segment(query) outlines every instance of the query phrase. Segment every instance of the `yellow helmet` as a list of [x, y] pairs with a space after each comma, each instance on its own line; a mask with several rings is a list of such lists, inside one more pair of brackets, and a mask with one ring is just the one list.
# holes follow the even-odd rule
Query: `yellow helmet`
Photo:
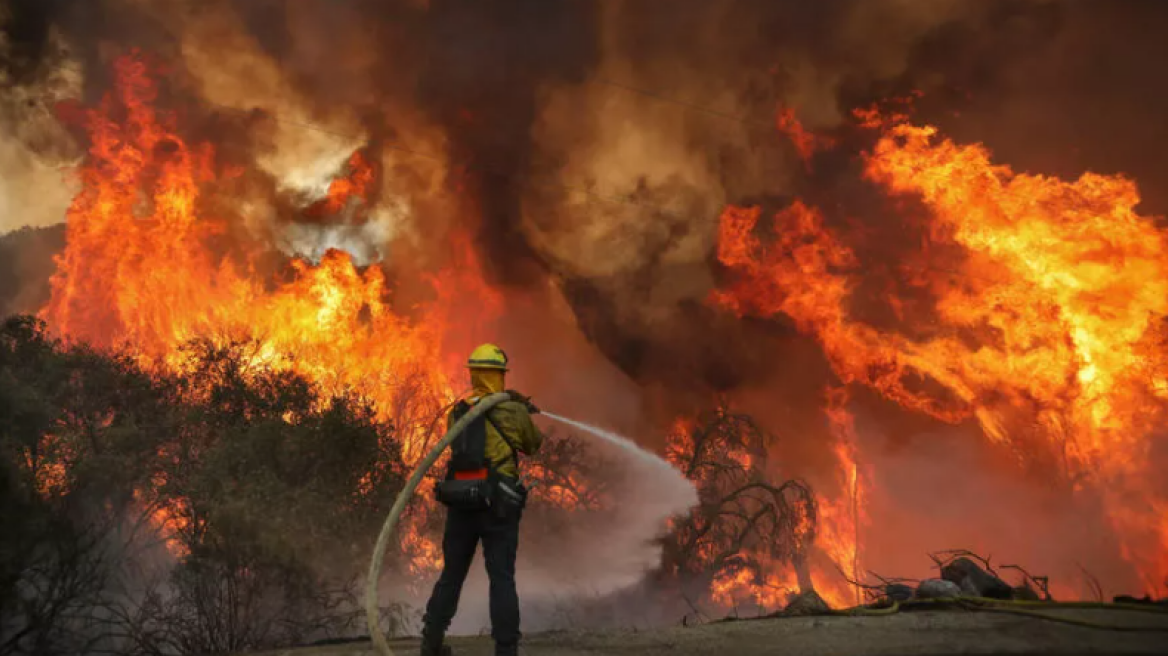
[[490, 343], [481, 345], [474, 349], [468, 360], [467, 364], [468, 368], [475, 369], [489, 369], [507, 371], [508, 358], [503, 350], [495, 345]]

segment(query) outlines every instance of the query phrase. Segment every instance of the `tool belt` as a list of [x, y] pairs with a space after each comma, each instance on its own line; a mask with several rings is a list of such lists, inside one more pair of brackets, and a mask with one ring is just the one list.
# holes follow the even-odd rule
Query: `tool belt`
[[450, 508], [471, 511], [484, 510], [490, 507], [492, 494], [491, 487], [486, 479], [480, 480], [456, 480], [442, 480], [437, 486], [436, 492], [438, 501]]
[[467, 511], [492, 511], [497, 517], [504, 518], [520, 512], [525, 508], [527, 497], [527, 490], [520, 482], [509, 477], [488, 474], [482, 478], [453, 478], [441, 481], [436, 487], [437, 500], [449, 508]]

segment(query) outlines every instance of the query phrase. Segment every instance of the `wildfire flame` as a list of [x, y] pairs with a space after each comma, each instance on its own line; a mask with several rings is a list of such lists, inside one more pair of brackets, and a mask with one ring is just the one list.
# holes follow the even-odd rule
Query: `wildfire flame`
[[[904, 263], [902, 276], [933, 299], [928, 322], [906, 318], [900, 326], [877, 325], [861, 316], [855, 294], [863, 265], [844, 237], [826, 225], [822, 212], [799, 201], [778, 213], [766, 230], [775, 238], [766, 244], [760, 236], [760, 209], [730, 207], [722, 215], [718, 259], [735, 277], [715, 295], [715, 302], [739, 315], [784, 316], [819, 342], [841, 383], [865, 385], [905, 407], [951, 423], [975, 420], [988, 439], [1012, 449], [1022, 464], [1058, 463], [1068, 487], [1100, 495], [1126, 558], [1154, 590], [1168, 577], [1168, 531], [1163, 520], [1167, 502], [1152, 485], [1158, 474], [1148, 469], [1150, 439], [1163, 420], [1166, 396], [1164, 322], [1168, 314], [1168, 258], [1164, 235], [1152, 218], [1136, 213], [1139, 195], [1135, 184], [1120, 177], [1088, 173], [1075, 181], [1020, 173], [993, 163], [987, 148], [939, 139], [936, 128], [911, 125], [900, 115], [884, 120], [867, 111], [859, 116], [864, 126], [884, 131], [865, 159], [865, 176], [893, 195], [918, 198], [929, 211], [927, 241], [917, 259]], [[847, 440], [842, 440], [839, 460], [851, 490], [862, 490]], [[830, 421], [838, 429], [850, 425], [842, 406], [829, 404]], [[858, 544], [836, 555], [845, 570]], [[887, 303], [903, 316], [904, 300], [892, 296]], [[828, 499], [824, 509], [830, 514], [839, 501]], [[863, 514], [860, 502], [851, 522]]]
[[[864, 577], [861, 570], [861, 529], [864, 522], [864, 489], [865, 485], [857, 459], [857, 449], [854, 419], [846, 407], [848, 397], [846, 388], [829, 389], [826, 410], [836, 441], [832, 448], [838, 460], [842, 494], [835, 498], [821, 497], [818, 507], [822, 527], [819, 539], [819, 545], [837, 566], [846, 572], [850, 581], [861, 581]], [[853, 604], [862, 603], [861, 589], [851, 590]], [[833, 591], [837, 598], [845, 593], [837, 589]]]
[[[683, 417], [674, 421], [665, 456], [696, 485], [702, 502], [689, 519], [672, 523], [673, 530], [681, 537], [681, 550], [692, 550], [692, 561], [683, 563], [690, 575], [709, 575], [708, 599], [718, 606], [737, 609], [747, 602], [763, 610], [783, 608], [794, 595], [813, 588], [832, 608], [857, 604], [856, 591], [839, 573], [836, 564], [845, 564], [853, 571], [860, 564], [856, 538], [860, 481], [856, 477], [842, 483], [851, 485], [852, 495], [833, 503], [823, 497], [816, 502], [780, 491], [785, 502], [768, 507], [765, 489], [772, 478], [765, 461], [766, 437], [749, 419], [720, 410], [713, 419], [705, 417], [703, 421]], [[764, 525], [773, 512], [784, 515], [778, 532], [770, 532]], [[840, 448], [839, 456], [851, 458], [851, 451]], [[720, 517], [726, 524], [716, 526], [709, 520]], [[846, 470], [855, 476], [857, 469], [853, 466]]]
[[[927, 321], [905, 316], [907, 302], [894, 296], [886, 300], [901, 324], [875, 324], [861, 315], [855, 295], [863, 264], [845, 236], [828, 226], [823, 213], [799, 200], [774, 216], [763, 240], [760, 208], [728, 207], [721, 217], [717, 257], [734, 278], [713, 295], [716, 304], [740, 316], [785, 317], [819, 342], [841, 385], [828, 391], [825, 407], [838, 466], [837, 489], [819, 492], [816, 546], [831, 564], [813, 564], [812, 578], [825, 599], [837, 607], [858, 601], [831, 565], [859, 579], [869, 477], [858, 449], [854, 422], [846, 407], [849, 388], [864, 385], [908, 409], [951, 423], [974, 421], [992, 442], [1013, 449], [1022, 464], [1057, 462], [1066, 485], [1100, 495], [1127, 559], [1153, 589], [1168, 577], [1168, 500], [1154, 487], [1148, 459], [1150, 439], [1163, 420], [1168, 391], [1164, 321], [1168, 314], [1168, 258], [1163, 230], [1137, 211], [1137, 186], [1124, 178], [1087, 174], [1074, 181], [1018, 173], [992, 162], [987, 148], [939, 139], [935, 129], [867, 110], [856, 115], [861, 125], [883, 133], [864, 160], [866, 177], [892, 195], [916, 198], [929, 212], [927, 245], [898, 272], [931, 299]], [[208, 144], [190, 144], [180, 134], [174, 116], [155, 108], [157, 91], [144, 63], [127, 56], [116, 63], [116, 90], [83, 117], [93, 143], [80, 172], [81, 190], [68, 211], [67, 239], [43, 316], [61, 335], [106, 347], [130, 343], [148, 366], [183, 367], [183, 344], [194, 338], [257, 341], [256, 361], [299, 372], [329, 389], [356, 389], [396, 422], [407, 463], [416, 462], [430, 437], [429, 423], [460, 390], [458, 363], [449, 354], [465, 352], [472, 329], [459, 309], [465, 299], [474, 298], [474, 315], [485, 324], [500, 313], [501, 295], [484, 282], [470, 241], [457, 234], [450, 238], [451, 262], [428, 277], [432, 297], [407, 311], [394, 304], [394, 292], [380, 266], [360, 267], [344, 252], [328, 251], [317, 264], [293, 260], [289, 278], [279, 283], [260, 269], [265, 247], [249, 243], [219, 195], [234, 175]], [[360, 149], [304, 215], [322, 222], [371, 197], [382, 171]], [[741, 569], [713, 580], [710, 597], [725, 604], [747, 595], [761, 606], [775, 608], [798, 583], [794, 572], [777, 566], [760, 574]], [[413, 526], [402, 540], [415, 572], [436, 568], [441, 550]], [[776, 118], [808, 165], [814, 152], [833, 143], [805, 132], [788, 110]], [[581, 503], [570, 480], [549, 499], [562, 504]], [[753, 466], [753, 453], [727, 454], [746, 470]]]
[[776, 126], [779, 131], [787, 136], [806, 167], [810, 169], [812, 157], [816, 151], [833, 145], [832, 140], [815, 134], [807, 130], [798, 119], [793, 108], [786, 107], [779, 110], [776, 117]]
[[[153, 108], [157, 93], [145, 63], [126, 56], [116, 63], [116, 90], [84, 118], [93, 142], [81, 171], [82, 189], [68, 210], [67, 243], [52, 281], [52, 297], [42, 316], [61, 335], [106, 347], [129, 343], [148, 365], [182, 367], [183, 344], [192, 339], [257, 340], [256, 361], [297, 371], [331, 390], [352, 389], [371, 399], [380, 412], [393, 416], [409, 464], [419, 458], [429, 436], [428, 423], [461, 389], [445, 356], [460, 336], [451, 329], [459, 301], [475, 298], [475, 313], [486, 322], [498, 311], [498, 296], [483, 283], [472, 251], [464, 240], [454, 239], [453, 250], [459, 254], [448, 268], [430, 276], [434, 298], [406, 315], [395, 310], [384, 273], [376, 265], [360, 271], [346, 253], [329, 250], [317, 265], [293, 260], [291, 280], [271, 287], [256, 270], [252, 251], [226, 251], [218, 241], [232, 235], [231, 217], [216, 212], [215, 193], [224, 180], [216, 171], [214, 151], [209, 145], [189, 145], [176, 131], [174, 117]], [[374, 171], [359, 151], [349, 161], [349, 174], [334, 181], [316, 210], [333, 213], [370, 192]], [[405, 540], [417, 565], [436, 565], [439, 551], [424, 536], [414, 535]]]
[[365, 199], [370, 192], [376, 175], [372, 166], [360, 151], [356, 151], [349, 157], [348, 164], [349, 172], [347, 176], [336, 178], [330, 183], [326, 197], [306, 210], [306, 214], [315, 215], [328, 213], [333, 214], [342, 211], [352, 199]]
[[[452, 389], [442, 346], [452, 336], [450, 318], [461, 291], [470, 290], [488, 316], [498, 308], [498, 297], [480, 280], [472, 252], [465, 243], [455, 243], [462, 256], [451, 267], [430, 277], [435, 297], [408, 317], [392, 308], [390, 290], [380, 267], [359, 270], [345, 252], [328, 251], [318, 265], [292, 260], [292, 279], [269, 289], [246, 252], [224, 253], [213, 241], [231, 231], [230, 218], [211, 213], [217, 179], [210, 145], [190, 146], [175, 131], [173, 119], [151, 108], [156, 93], [144, 64], [126, 56], [117, 63], [117, 92], [86, 116], [94, 145], [80, 173], [84, 183], [68, 214], [67, 243], [52, 281], [52, 298], [42, 315], [63, 335], [107, 346], [128, 342], [150, 359], [175, 365], [181, 344], [195, 337], [219, 339], [256, 338], [262, 343], [258, 355], [296, 370], [329, 387], [353, 387], [376, 401], [384, 412], [394, 407], [396, 392], [409, 382], [436, 403], [449, 398]], [[360, 151], [350, 158], [351, 175], [334, 181], [322, 203], [331, 211], [369, 191], [371, 171]], [[111, 116], [124, 111], [126, 120], [116, 121]]]

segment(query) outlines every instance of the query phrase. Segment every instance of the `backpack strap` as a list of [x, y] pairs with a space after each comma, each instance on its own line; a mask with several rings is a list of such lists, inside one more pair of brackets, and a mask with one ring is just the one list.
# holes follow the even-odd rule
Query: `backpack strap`
[[488, 423], [493, 427], [510, 450], [510, 459], [516, 466], [518, 469], [518, 456], [519, 450], [504, 431], [499, 428], [491, 418], [489, 412], [484, 415], [487, 423]]
[[[487, 466], [485, 450], [486, 434], [486, 425], [483, 416], [470, 423], [451, 445], [451, 457], [448, 464], [447, 478], [454, 478], [457, 472], [480, 471]], [[451, 412], [451, 418], [455, 421], [464, 416], [474, 406], [466, 401], [460, 401]]]

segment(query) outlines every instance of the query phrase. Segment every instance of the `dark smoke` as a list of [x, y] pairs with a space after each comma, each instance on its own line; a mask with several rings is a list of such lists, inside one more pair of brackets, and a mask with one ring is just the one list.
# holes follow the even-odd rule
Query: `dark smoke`
[[[1141, 182], [1149, 213], [1168, 211], [1168, 152], [1147, 146], [1165, 141], [1168, 89], [1161, 63], [1168, 60], [1168, 6], [1151, 2], [1067, 3], [1032, 0], [901, 2], [890, 0], [675, 2], [667, 12], [652, 3], [512, 1], [486, 4], [464, 0], [331, 2], [262, 0], [151, 4], [106, 0], [11, 0], [4, 6], [4, 84], [32, 88], [69, 58], [79, 64], [85, 102], [109, 90], [111, 58], [137, 47], [168, 63], [177, 87], [197, 98], [201, 70], [185, 70], [190, 45], [229, 43], [225, 30], [237, 30], [278, 68], [286, 86], [308, 102], [307, 118], [324, 124], [344, 114], [354, 117], [339, 129], [363, 134], [372, 151], [402, 159], [383, 174], [419, 211], [413, 228], [459, 224], [470, 231], [495, 283], [527, 288], [553, 277], [589, 339], [627, 374], [642, 383], [691, 384], [699, 390], [727, 390], [768, 377], [770, 370], [754, 353], [770, 353], [792, 338], [785, 328], [758, 330], [719, 320], [701, 307], [719, 275], [710, 260], [718, 213], [724, 205], [801, 196], [828, 211], [830, 222], [865, 220], [872, 239], [854, 246], [884, 255], [865, 262], [897, 262], [897, 245], [910, 244], [919, 225], [859, 179], [854, 153], [865, 146], [842, 135], [840, 148], [820, 154], [808, 175], [772, 124], [777, 106], [792, 106], [808, 127], [831, 132], [852, 108], [918, 90], [917, 114], [959, 140], [984, 142], [1017, 168], [1073, 177], [1084, 171], [1124, 172]], [[244, 117], [208, 99], [193, 130], [215, 139], [228, 158], [245, 165], [273, 147], [269, 121], [284, 118], [265, 106]], [[250, 183], [284, 223], [298, 201], [261, 176]], [[442, 199], [409, 190], [432, 174], [439, 176]], [[426, 172], [419, 153], [446, 160]], [[638, 136], [645, 142], [626, 152], [617, 149]], [[29, 149], [44, 153], [45, 144], [29, 140]], [[879, 288], [879, 270], [866, 284]]]
[[29, 82], [42, 68], [42, 63], [48, 56], [50, 22], [54, 7], [52, 0], [10, 0], [0, 11], [4, 19], [0, 32], [5, 48], [0, 57], [0, 70], [9, 84], [20, 84]]
[[425, 27], [427, 56], [419, 91], [422, 104], [435, 112], [452, 138], [452, 160], [470, 164], [467, 175], [480, 204], [482, 225], [478, 234], [502, 282], [520, 282], [533, 279], [529, 262], [536, 256], [521, 232], [522, 198], [527, 177], [532, 174], [532, 125], [538, 109], [536, 95], [542, 85], [579, 84], [596, 59], [596, 7], [587, 3], [526, 0], [497, 3], [468, 3], [455, 0], [439, 0], [431, 4]]
[[1019, 169], [1074, 179], [1087, 170], [1103, 173], [1123, 173], [1138, 181], [1145, 196], [1144, 211], [1161, 217], [1168, 212], [1168, 154], [1146, 145], [1165, 141], [1167, 126], [1160, 118], [1168, 107], [1168, 74], [1161, 63], [1168, 58], [1168, 44], [1161, 36], [1168, 27], [1168, 4], [1123, 0], [1116, 2], [988, 2], [978, 18], [940, 25], [926, 34], [911, 49], [906, 68], [902, 75], [882, 80], [850, 80], [841, 87], [840, 106], [857, 106], [919, 88], [927, 94], [916, 105], [921, 119], [939, 125], [946, 134], [959, 141], [987, 143], [998, 159]]
[[[263, 49], [287, 68], [298, 89], [321, 107], [331, 104], [352, 105], [369, 131], [384, 134], [391, 149], [410, 137], [399, 133], [389, 108], [411, 104], [440, 124], [449, 142], [445, 153], [452, 165], [447, 185], [471, 196], [465, 207], [479, 222], [474, 231], [496, 283], [529, 284], [538, 277], [538, 256], [520, 233], [521, 201], [531, 169], [532, 125], [538, 109], [537, 92], [545, 85], [580, 83], [596, 59], [596, 6], [579, 2], [553, 3], [525, 0], [485, 4], [458, 0], [437, 0], [422, 10], [415, 3], [354, 0], [343, 3], [238, 2], [234, 5]], [[375, 52], [364, 54], [366, 64], [348, 62], [343, 42], [355, 28], [368, 32]], [[305, 34], [301, 27], [311, 15], [313, 34]]]
[[[1073, 177], [1084, 171], [1125, 172], [1140, 181], [1150, 213], [1168, 211], [1168, 152], [1147, 145], [1164, 142], [1168, 96], [1160, 63], [1167, 60], [1168, 6], [1149, 2], [1067, 3], [1027, 0], [904, 2], [890, 0], [675, 2], [667, 12], [652, 3], [433, 0], [347, 1], [224, 0], [194, 3], [133, 3], [116, 0], [10, 0], [5, 10], [3, 66], [6, 84], [33, 87], [70, 58], [80, 65], [84, 101], [91, 102], [109, 89], [111, 58], [138, 47], [167, 63], [172, 84], [198, 105], [200, 93], [252, 85], [248, 63], [232, 73], [244, 77], [199, 88], [204, 73], [188, 46], [235, 49], [237, 32], [278, 70], [286, 89], [308, 103], [303, 120], [364, 138], [371, 152], [393, 159], [383, 174], [387, 190], [416, 208], [410, 230], [435, 238], [453, 226], [469, 230], [493, 282], [524, 289], [554, 279], [587, 338], [626, 374], [639, 382], [700, 395], [763, 383], [777, 375], [768, 355], [806, 347], [785, 325], [753, 326], [721, 319], [704, 305], [720, 274], [711, 259], [718, 214], [725, 205], [762, 203], [768, 213], [798, 196], [825, 210], [831, 223], [864, 222], [865, 239], [852, 245], [874, 269], [865, 285], [878, 295], [889, 280], [879, 263], [895, 264], [922, 227], [922, 219], [859, 179], [856, 154], [871, 138], [838, 131], [851, 109], [919, 89], [918, 115], [960, 141], [985, 141], [1003, 161], [1025, 169]], [[287, 124], [278, 99], [247, 114], [248, 95], [229, 109], [211, 95], [188, 130], [216, 142], [220, 155], [252, 172], [245, 191], [272, 207], [274, 231], [297, 215], [298, 195], [279, 190], [274, 177], [254, 174], [254, 161], [279, 148], [277, 126], [306, 138], [322, 135]], [[773, 123], [779, 105], [792, 107], [809, 128], [836, 134], [839, 147], [819, 153], [809, 174]], [[35, 153], [47, 150], [43, 140], [26, 144]], [[439, 192], [421, 192], [434, 179]]]
[[[916, 104], [918, 120], [936, 124], [958, 141], [984, 141], [1002, 161], [1023, 170], [1074, 178], [1086, 171], [1122, 172], [1138, 181], [1145, 196], [1143, 211], [1163, 216], [1168, 210], [1168, 153], [1149, 144], [1163, 143], [1168, 96], [1162, 62], [1168, 60], [1168, 46], [1160, 36], [1168, 27], [1168, 6], [1147, 2], [1080, 3], [1005, 0], [985, 2], [834, 2], [682, 3], [684, 8], [665, 17], [645, 4], [623, 3], [616, 22], [617, 42], [633, 73], [626, 82], [706, 106], [715, 106], [715, 94], [704, 99], [685, 90], [715, 87], [722, 80], [740, 91], [734, 113], [747, 121], [769, 122], [776, 102], [793, 105], [810, 127], [828, 127], [852, 109], [919, 90], [925, 94]], [[812, 176], [796, 171], [758, 182], [768, 192], [800, 196], [825, 209], [835, 224], [863, 222], [867, 240], [854, 244], [865, 262], [898, 263], [900, 251], [916, 243], [922, 219], [860, 179], [855, 153], [867, 146], [862, 137], [837, 133], [843, 145], [816, 158]], [[661, 336], [694, 324], [677, 307], [661, 309], [667, 320], [611, 322], [590, 333], [628, 373], [642, 380], [672, 379], [677, 367], [647, 368], [643, 362], [701, 359], [687, 370], [706, 371], [728, 354], [707, 348], [702, 356]], [[630, 314], [654, 301], [641, 285], [627, 283], [663, 275], [667, 268], [646, 258], [645, 266], [598, 300], [594, 284], [579, 284], [588, 294], [568, 294], [582, 316]], [[752, 176], [746, 169], [720, 182], [726, 202], [753, 205]], [[824, 79], [838, 79], [825, 103], [798, 73], [801, 62]], [[731, 172], [745, 162], [760, 163], [762, 147], [717, 164]], [[690, 115], [690, 135], [721, 120], [677, 107]], [[731, 333], [705, 332], [700, 340], [707, 344], [739, 343]], [[691, 231], [708, 231], [716, 216], [697, 215], [684, 225]], [[762, 85], [747, 83], [748, 73], [773, 67], [779, 73]], [[726, 143], [725, 134], [701, 135], [694, 152]], [[864, 283], [880, 294], [880, 270]], [[782, 150], [782, 139], [773, 134], [759, 137]]]

